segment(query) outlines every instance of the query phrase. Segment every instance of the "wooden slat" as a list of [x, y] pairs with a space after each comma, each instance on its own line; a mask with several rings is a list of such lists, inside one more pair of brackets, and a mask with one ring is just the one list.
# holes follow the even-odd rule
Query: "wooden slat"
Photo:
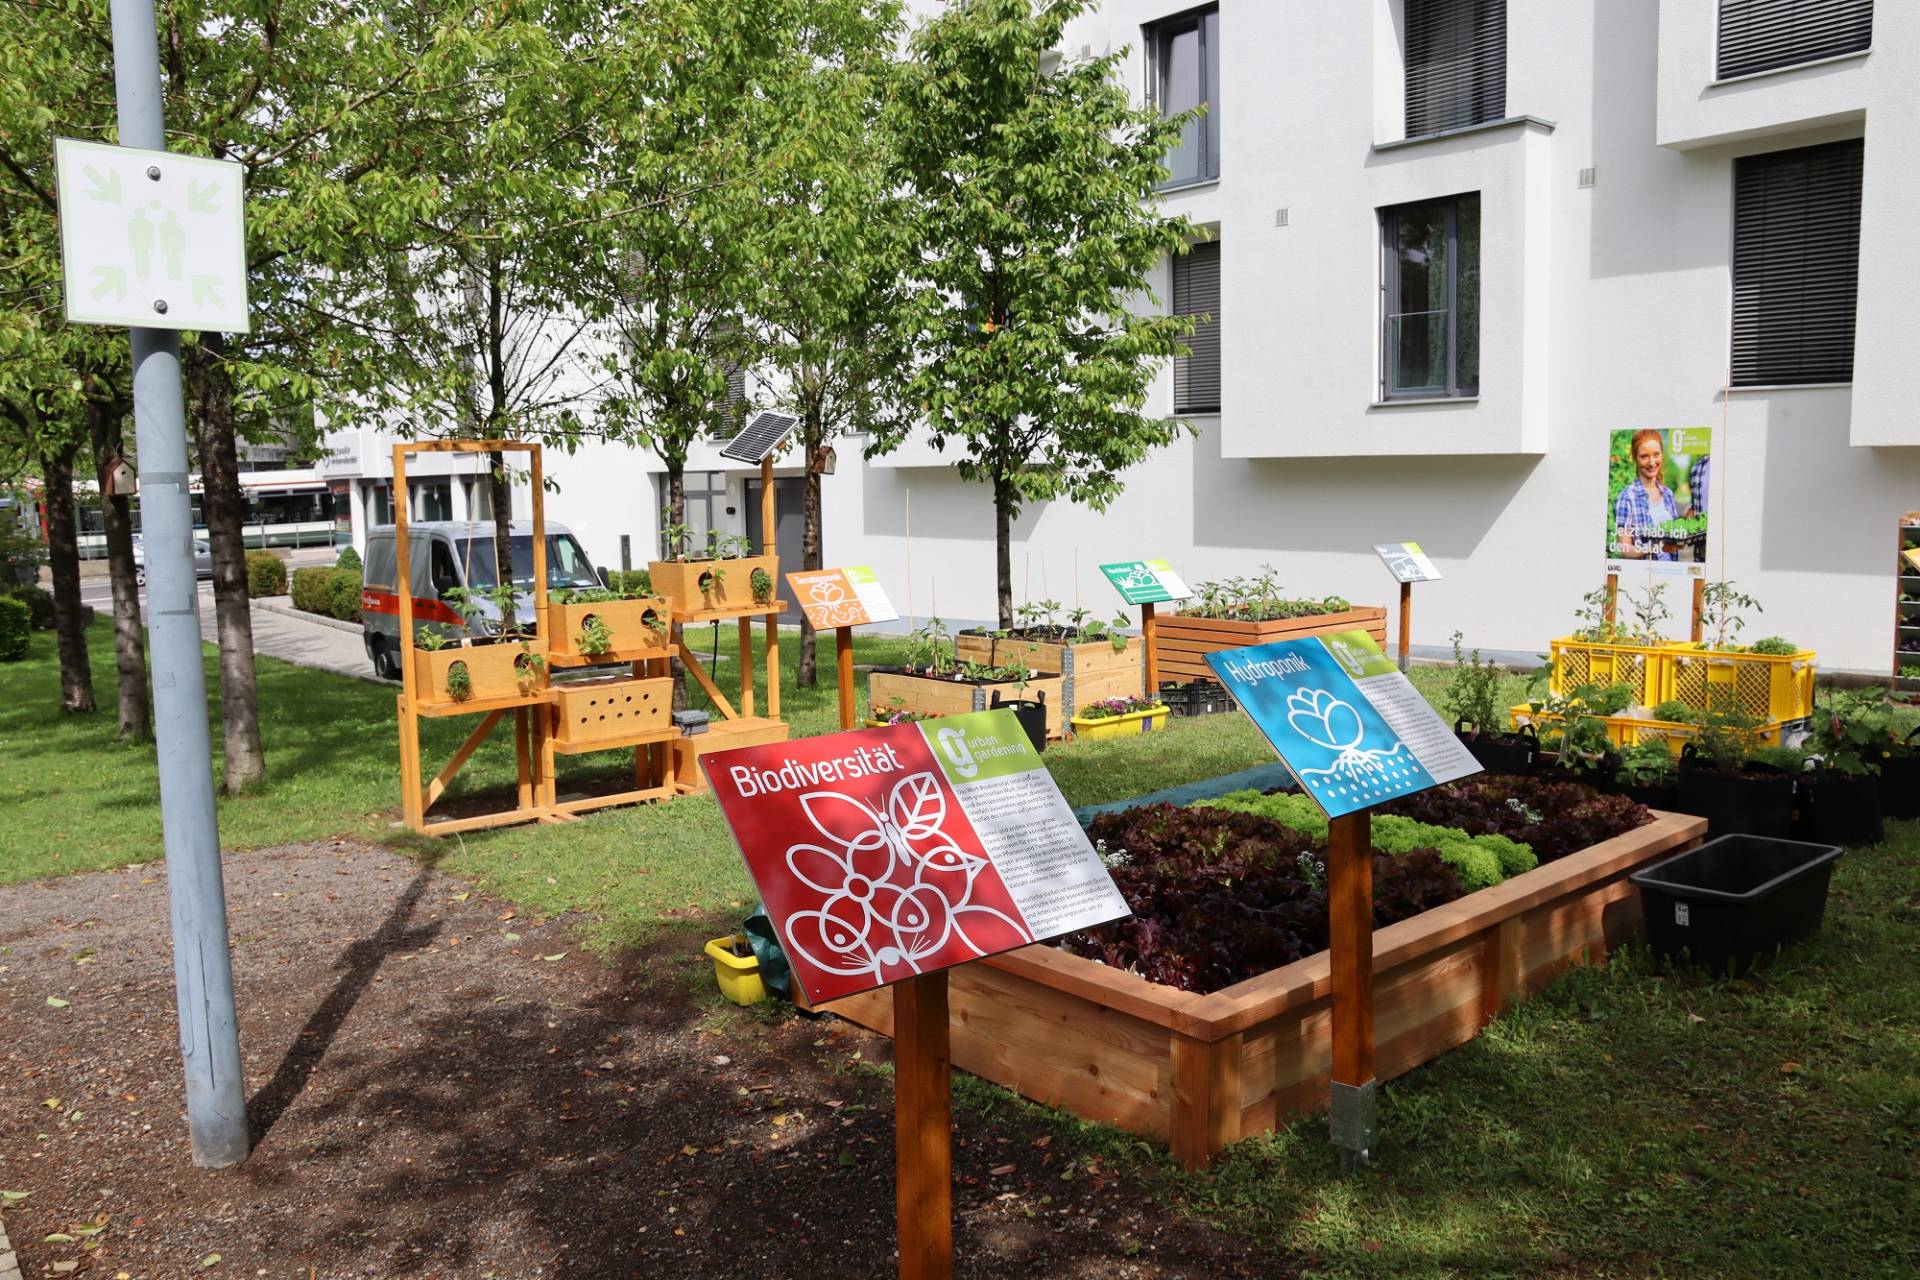
[[726, 720], [734, 720], [742, 718], [722, 692], [683, 638], [678, 643], [679, 658]]
[[1333, 1007], [1333, 1079], [1339, 1083], [1360, 1087], [1374, 1078], [1374, 998], [1372, 856], [1369, 814], [1364, 811], [1333, 818], [1328, 835], [1328, 907], [1330, 926], [1329, 977]]
[[423, 705], [416, 708], [415, 714], [422, 718], [450, 718], [460, 716], [490, 713], [497, 710], [548, 705], [555, 699], [551, 688], [515, 696]]
[[841, 728], [846, 731], [857, 727], [856, 694], [854, 674], [852, 628], [848, 626], [835, 628], [837, 697]]
[[949, 1046], [948, 973], [938, 970], [899, 982], [892, 991], [895, 1012], [896, 1178], [900, 1280], [949, 1280], [952, 1270], [951, 1088]]
[[451, 781], [493, 730], [505, 714], [505, 709], [496, 709], [487, 713], [426, 788], [424, 807], [429, 808], [446, 790]]
[[740, 692], [739, 713], [741, 718], [754, 717], [753, 620], [743, 615], [738, 621], [738, 656], [737, 663], [740, 674]]

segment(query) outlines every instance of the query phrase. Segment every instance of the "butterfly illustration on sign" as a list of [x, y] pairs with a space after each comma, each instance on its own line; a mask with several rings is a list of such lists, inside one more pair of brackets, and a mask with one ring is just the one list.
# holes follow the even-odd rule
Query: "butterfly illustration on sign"
[[1352, 781], [1386, 773], [1389, 763], [1403, 751], [1405, 743], [1397, 741], [1391, 750], [1360, 747], [1367, 729], [1360, 715], [1351, 705], [1326, 690], [1304, 688], [1295, 691], [1287, 700], [1287, 722], [1294, 731], [1315, 744], [1337, 753], [1330, 767], [1300, 770], [1304, 780], [1309, 776], [1342, 778]]
[[[802, 794], [800, 804], [823, 843], [803, 841], [788, 848], [787, 863], [794, 876], [824, 897], [818, 907], [792, 913], [787, 920], [789, 944], [808, 962], [824, 972], [890, 981], [962, 959], [971, 959], [1032, 941], [1032, 935], [1014, 914], [996, 875], [981, 876], [986, 859], [961, 847], [946, 829], [948, 797], [932, 773], [921, 772], [902, 777], [879, 808], [830, 789]], [[1008, 910], [987, 903], [985, 898], [998, 898]]]

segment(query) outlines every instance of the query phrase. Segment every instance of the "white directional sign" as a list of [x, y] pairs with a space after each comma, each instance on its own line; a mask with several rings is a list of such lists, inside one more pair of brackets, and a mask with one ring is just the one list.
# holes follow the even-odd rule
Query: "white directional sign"
[[229, 162], [57, 138], [56, 161], [67, 319], [75, 323], [231, 332], [248, 332], [242, 166]]

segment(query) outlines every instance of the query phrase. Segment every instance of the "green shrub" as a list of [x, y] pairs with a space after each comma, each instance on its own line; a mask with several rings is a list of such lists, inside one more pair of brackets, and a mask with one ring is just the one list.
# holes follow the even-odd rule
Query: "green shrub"
[[19, 599], [28, 605], [30, 613], [31, 629], [39, 631], [51, 630], [56, 626], [54, 601], [51, 592], [44, 588], [32, 585], [24, 585], [8, 589], [5, 594]]
[[328, 612], [335, 618], [352, 622], [360, 621], [361, 574], [356, 570], [332, 569], [328, 590]]
[[278, 557], [267, 551], [253, 551], [246, 554], [245, 561], [249, 598], [254, 599], [285, 594], [287, 590], [287, 577], [285, 563]]
[[363, 561], [355, 549], [350, 545], [342, 550], [337, 558], [335, 568], [342, 570], [350, 569], [357, 573], [363, 571]]
[[0, 596], [0, 662], [15, 662], [24, 659], [29, 653], [31, 629], [31, 610], [26, 602], [12, 596]]
[[[1370, 824], [1370, 838], [1376, 852], [1402, 857], [1416, 849], [1432, 848], [1460, 874], [1469, 891], [1493, 885], [1537, 866], [1537, 859], [1530, 846], [1499, 835], [1472, 836], [1463, 831], [1389, 814], [1374, 814]], [[1266, 795], [1247, 790], [1200, 802], [1196, 807], [1224, 809], [1264, 817], [1305, 835], [1325, 839], [1330, 823], [1310, 798], [1297, 792]]]
[[622, 596], [643, 596], [654, 594], [649, 571], [645, 570], [611, 570], [606, 574], [608, 589]]
[[295, 570], [292, 576], [291, 593], [293, 606], [297, 609], [318, 614], [328, 614], [331, 584], [338, 570], [321, 567], [308, 567]]

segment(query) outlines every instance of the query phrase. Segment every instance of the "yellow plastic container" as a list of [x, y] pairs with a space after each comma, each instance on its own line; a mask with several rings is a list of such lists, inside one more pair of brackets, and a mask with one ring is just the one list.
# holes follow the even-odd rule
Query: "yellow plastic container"
[[1092, 741], [1138, 735], [1156, 730], [1171, 712], [1165, 705], [1117, 716], [1090, 718], [1075, 715], [1072, 720], [1074, 734], [1077, 739]]
[[[1616, 747], [1622, 748], [1653, 740], [1664, 740], [1676, 758], [1681, 754], [1685, 745], [1697, 735], [1698, 727], [1691, 724], [1619, 715], [1599, 717], [1605, 723], [1609, 741]], [[1561, 717], [1553, 713], [1534, 712], [1528, 703], [1510, 708], [1510, 718], [1516, 729], [1528, 724], [1543, 726], [1558, 723]], [[1777, 746], [1783, 741], [1784, 725], [1776, 721], [1758, 726], [1753, 732], [1755, 745]]]
[[745, 935], [733, 935], [709, 941], [703, 950], [714, 960], [717, 984], [723, 996], [737, 1005], [748, 1006], [765, 1000], [768, 994], [759, 970], [758, 958], [750, 954], [745, 957], [733, 955], [729, 945], [737, 942], [745, 946]]
[[1634, 704], [1652, 706], [1662, 700], [1671, 655], [1667, 645], [1648, 646], [1609, 642], [1592, 642], [1563, 638], [1550, 641], [1550, 689], [1555, 695], [1566, 696], [1582, 685], [1608, 685], [1624, 683], [1632, 687]]
[[1720, 710], [1767, 722], [1797, 721], [1813, 714], [1817, 653], [1805, 650], [1789, 655], [1713, 652], [1685, 642], [1667, 645], [1666, 685], [1656, 702], [1674, 699], [1698, 711]]

